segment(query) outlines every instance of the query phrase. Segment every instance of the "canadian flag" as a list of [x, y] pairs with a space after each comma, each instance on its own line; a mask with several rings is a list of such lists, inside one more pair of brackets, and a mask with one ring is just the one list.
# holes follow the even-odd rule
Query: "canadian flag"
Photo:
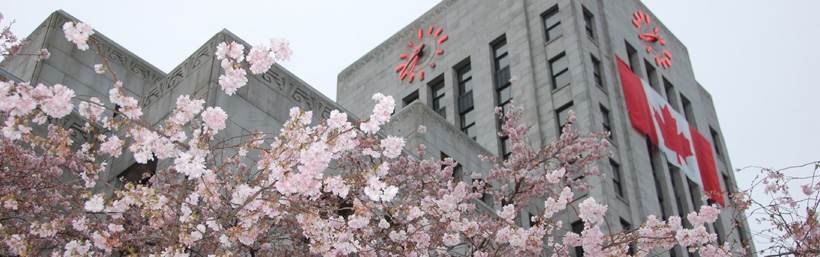
[[712, 151], [712, 146], [697, 130], [689, 125], [685, 117], [670, 107], [669, 103], [659, 94], [651, 88], [648, 82], [642, 79], [632, 72], [626, 63], [617, 57], [620, 76], [632, 126], [639, 132], [648, 135], [650, 139], [665, 155], [668, 162], [682, 170], [692, 181], [700, 185], [711, 199], [725, 205]]

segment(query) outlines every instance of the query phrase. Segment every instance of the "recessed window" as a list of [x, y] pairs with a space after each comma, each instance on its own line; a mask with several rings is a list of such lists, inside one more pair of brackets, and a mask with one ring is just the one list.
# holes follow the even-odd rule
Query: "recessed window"
[[680, 98], [683, 106], [684, 115], [688, 122], [692, 127], [696, 127], [696, 125], [693, 108], [691, 102], [682, 94], [680, 94]]
[[468, 63], [457, 69], [458, 86], [459, 94], [458, 98], [460, 127], [461, 131], [467, 134], [467, 136], [475, 140], [476, 136], [475, 116], [472, 91], [472, 84], [471, 67], [469, 63]]
[[404, 98], [403, 99], [403, 106], [401, 107], [406, 107], [414, 102], [418, 101], [419, 99], [419, 97], [418, 90], [415, 90], [415, 91]]
[[612, 129], [611, 122], [610, 111], [603, 106], [601, 106], [602, 122], [602, 124], [604, 131], [608, 131], [610, 132], [609, 137], [608, 137], [610, 141], [614, 141], [614, 133]]
[[632, 70], [634, 74], [638, 70], [639, 62], [638, 64], [637, 50], [632, 46], [628, 43], [625, 42], [627, 55], [628, 60], [627, 61], [631, 70]]
[[594, 81], [596, 85], [603, 89], [603, 80], [601, 70], [601, 63], [596, 57], [591, 55], [591, 60], [592, 64]]
[[563, 32], [562, 28], [560, 23], [561, 23], [559, 12], [557, 5], [551, 8], [541, 16], [544, 24], [546, 41], [548, 42], [560, 36]]
[[551, 74], [551, 80], [553, 85], [553, 89], [556, 89], [560, 87], [570, 83], [571, 79], [570, 74], [568, 71], [568, 61], [566, 56], [563, 52], [549, 61], [550, 70]]
[[[559, 135], [563, 134], [563, 126], [568, 122], [569, 118], [569, 110], [570, 110], [572, 106], [572, 101], [556, 110], [557, 123], [559, 134]], [[572, 130], [575, 126], [573, 124], [570, 129]]]
[[431, 95], [431, 108], [438, 114], [446, 119], [446, 108], [444, 100], [445, 95], [445, 91], [444, 86], [445, 86], [443, 76], [439, 76], [439, 77], [435, 79], [429, 84]]
[[712, 137], [713, 145], [715, 152], [719, 157], [720, 155], [721, 157], [722, 153], [720, 146], [720, 138], [718, 132], [716, 131], [710, 126], [710, 133]]
[[127, 183], [132, 183], [141, 185], [145, 185], [154, 174], [155, 174], [157, 166], [157, 158], [153, 156], [153, 159], [144, 164], [136, 162], [134, 163], [118, 175], [118, 177], [122, 182]]
[[[580, 220], [575, 222], [574, 221], [571, 225], [571, 231], [579, 235], [583, 232], [584, 228], [584, 223]], [[580, 257], [584, 256], [584, 251], [582, 246], [578, 246], [574, 247], [575, 252], [575, 256]]]
[[610, 159], [610, 166], [612, 173], [612, 177], [614, 188], [615, 193], [620, 197], [624, 197], [624, 192], [622, 182], [621, 173], [619, 164], [614, 161], [615, 160]]
[[663, 78], [663, 82], [667, 99], [667, 100], [674, 110], [679, 111], [679, 107], [677, 99], [677, 95], [675, 90], [673, 84], [670, 82], [664, 77]]
[[[621, 217], [620, 222], [622, 229], [622, 231], [628, 231], [632, 229], [631, 224], [627, 221]], [[634, 255], [634, 243], [629, 243], [628, 247], [627, 254], [632, 255]]]
[[650, 85], [656, 92], [660, 92], [658, 85], [658, 80], [656, 70], [652, 65], [652, 64], [645, 60], [645, 65], [647, 77], [647, 79]]
[[497, 105], [502, 107], [506, 110], [508, 105], [512, 99], [511, 93], [511, 89], [509, 63], [506, 40], [505, 40], [504, 36], [496, 41], [492, 46], [494, 58], [495, 88], [496, 93]]
[[583, 9], [583, 14], [585, 29], [587, 36], [592, 39], [595, 40], [595, 30], [594, 17], [591, 12], [584, 7], [582, 7]]

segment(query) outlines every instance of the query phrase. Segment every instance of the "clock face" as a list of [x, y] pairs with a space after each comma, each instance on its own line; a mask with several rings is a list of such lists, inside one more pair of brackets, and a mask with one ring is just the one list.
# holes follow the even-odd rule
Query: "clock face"
[[410, 84], [415, 80], [424, 80], [425, 76], [425, 70], [429, 71], [436, 67], [435, 61], [440, 58], [439, 56], [443, 55], [444, 51], [441, 46], [449, 37], [443, 34], [442, 28], [437, 28], [431, 26], [427, 29], [419, 29], [414, 34], [411, 41], [407, 42], [406, 51], [399, 55], [400, 63], [395, 69], [401, 81], [406, 79]]
[[671, 64], [672, 55], [665, 49], [666, 42], [659, 32], [659, 27], [652, 27], [650, 16], [641, 11], [635, 13], [632, 22], [638, 30], [638, 36], [645, 44], [647, 53], [653, 54], [657, 65], [668, 69]]

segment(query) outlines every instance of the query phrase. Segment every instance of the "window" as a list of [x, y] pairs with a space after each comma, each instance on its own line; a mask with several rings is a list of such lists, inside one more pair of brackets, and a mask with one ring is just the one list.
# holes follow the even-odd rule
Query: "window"
[[[580, 235], [584, 229], [584, 225], [582, 221], [578, 221], [574, 222], [571, 225], [571, 231]], [[584, 256], [584, 251], [582, 246], [576, 246], [578, 247], [574, 247], [576, 257], [580, 257]]]
[[680, 182], [680, 175], [679, 169], [671, 164], [667, 163], [669, 170], [669, 174], [671, 182], [673, 194], [674, 194], [676, 207], [677, 207], [677, 211], [674, 215], [681, 216], [687, 212], [683, 209], [682, 198], [685, 197], [685, 193]]
[[610, 141], [614, 141], [614, 133], [612, 129], [611, 124], [610, 113], [608, 109], [607, 109], [603, 106], [601, 106], [602, 122], [602, 124], [604, 131], [609, 131], [610, 133], [609, 137], [608, 137]]
[[551, 80], [553, 85], [553, 89], [556, 89], [567, 84], [569, 84], [571, 79], [570, 74], [568, 71], [568, 61], [564, 52], [562, 52], [557, 56], [550, 60], [549, 63], [551, 75]]
[[495, 86], [497, 102], [497, 106], [502, 106], [506, 113], [508, 105], [512, 99], [510, 78], [509, 61], [506, 41], [502, 36], [493, 46], [495, 77]]
[[406, 107], [412, 103], [418, 101], [419, 99], [419, 97], [418, 90], [415, 90], [415, 91], [407, 96], [402, 100], [403, 106], [402, 106], [403, 108]]
[[720, 149], [720, 145], [719, 136], [717, 132], [710, 126], [709, 128], [713, 143], [713, 145], [715, 152], [718, 156], [721, 156], [722, 155], [722, 151]]
[[511, 141], [508, 136], [505, 136], [500, 138], [501, 155], [504, 160], [508, 159], [511, 154]]
[[603, 82], [601, 70], [601, 63], [596, 57], [591, 55], [590, 57], [591, 57], [593, 72], [594, 80], [597, 86], [604, 88], [603, 86]]
[[154, 174], [155, 174], [157, 166], [157, 159], [154, 155], [153, 159], [144, 164], [139, 163], [135, 162], [117, 176], [123, 183], [132, 183], [141, 185], [145, 185]]
[[[494, 58], [495, 80], [495, 89], [497, 102], [497, 106], [502, 107], [503, 113], [506, 113], [509, 108], [512, 99], [511, 92], [511, 87], [512, 83], [509, 82], [510, 78], [509, 63], [508, 52], [506, 43], [506, 39], [503, 37], [495, 41], [497, 42], [492, 45]], [[507, 159], [511, 153], [510, 142], [509, 137], [505, 136], [499, 137], [500, 155], [505, 159]], [[499, 131], [503, 120], [499, 119], [498, 124]]]
[[595, 32], [594, 17], [591, 12], [584, 7], [582, 7], [583, 11], [583, 16], [584, 20], [586, 33], [587, 35], [590, 39], [595, 40]]
[[674, 110], [679, 111], [679, 107], [677, 99], [677, 95], [675, 90], [673, 84], [670, 82], [664, 77], [663, 78], [663, 82], [667, 99], [667, 100]]
[[443, 76], [439, 76], [439, 77], [433, 80], [429, 85], [431, 94], [432, 94], [431, 107], [435, 112], [446, 119], [446, 110], [444, 100], [445, 93], [444, 86], [444, 81]]
[[647, 79], [650, 85], [656, 92], [660, 92], [658, 85], [658, 82], [656, 70], [649, 62], [645, 60], [645, 65], [647, 77]]
[[703, 192], [704, 191], [700, 189], [700, 186], [693, 181], [687, 176], [686, 178], [689, 189], [690, 197], [692, 201], [693, 206], [702, 206], [703, 204], [701, 198], [701, 192]]
[[[484, 187], [482, 187], [486, 190], [480, 193], [482, 193], [480, 200], [492, 208], [494, 205], [494, 200], [492, 194], [491, 194], [487, 192], [492, 190], [492, 186], [488, 183], [485, 183]], [[478, 180], [477, 178], [479, 184], [484, 183], [483, 179], [479, 178]], [[474, 188], [473, 189], [474, 194], [475, 192], [479, 191], [478, 189]]]
[[[556, 110], [557, 124], [559, 132], [559, 135], [563, 134], [563, 126], [568, 122], [569, 118], [569, 113], [570, 109], [572, 106], [572, 101]], [[570, 128], [571, 129], [575, 128], [573, 124]]]
[[560, 18], [559, 11], [557, 5], [551, 8], [541, 16], [544, 24], [545, 32], [545, 38], [547, 42], [548, 42], [562, 35], [563, 31], [560, 24]]
[[614, 160], [610, 159], [610, 165], [612, 173], [612, 177], [615, 191], [616, 194], [621, 197], [624, 197], [624, 194], [621, 179], [621, 174], [619, 164], [617, 164]]
[[639, 65], [637, 58], [637, 50], [628, 43], [625, 43], [626, 47], [627, 56], [628, 60], [627, 61], [629, 65], [634, 74], [638, 69], [638, 65]]
[[[627, 221], [621, 217], [620, 222], [622, 229], [622, 231], [628, 231], [632, 229], [631, 226], [631, 224]], [[632, 255], [634, 255], [634, 246], [631, 242], [629, 245], [629, 250], [628, 248], [627, 254]]]
[[649, 156], [650, 164], [653, 174], [654, 184], [655, 182], [656, 193], [660, 208], [661, 212], [661, 219], [666, 221], [667, 217], [665, 207], [665, 200], [662, 185], [660, 180], [659, 171], [656, 166], [655, 155], [655, 149], [652, 144], [651, 140], [650, 140], [647, 135], [646, 140], [647, 148]]
[[460, 130], [465, 133], [474, 140], [476, 139], [476, 135], [475, 116], [472, 91], [471, 68], [470, 63], [468, 63], [457, 69], [457, 74], [459, 95], [458, 99], [460, 122]]
[[680, 94], [680, 98], [683, 106], [684, 115], [688, 122], [691, 126], [696, 128], [695, 118], [694, 115], [691, 103], [683, 94]]
[[[463, 180], [463, 171], [462, 167], [460, 163], [457, 163], [455, 167], [453, 167], [452, 176], [454, 182], [457, 183]], [[445, 159], [450, 158], [452, 158], [450, 156], [443, 152], [441, 152], [440, 156], [440, 160], [444, 161]], [[443, 170], [445, 167], [443, 164], [441, 167]]]

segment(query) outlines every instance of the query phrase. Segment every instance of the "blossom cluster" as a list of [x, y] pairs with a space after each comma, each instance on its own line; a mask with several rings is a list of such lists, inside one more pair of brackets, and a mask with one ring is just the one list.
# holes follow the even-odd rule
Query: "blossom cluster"
[[70, 21], [65, 23], [64, 23], [62, 27], [67, 40], [75, 44], [76, 44], [77, 48], [84, 51], [89, 48], [87, 41], [89, 37], [94, 34], [93, 30], [90, 26], [86, 24], [81, 22], [76, 22]]
[[252, 47], [248, 54], [244, 55], [245, 45], [235, 42], [228, 43], [222, 42], [217, 47], [216, 56], [218, 60], [221, 60], [220, 66], [225, 70], [225, 74], [220, 75], [218, 82], [224, 91], [229, 95], [235, 94], [236, 90], [246, 85], [248, 81], [246, 72], [244, 67], [249, 65], [250, 71], [254, 74], [261, 74], [267, 71], [276, 60], [285, 61], [289, 60], [292, 53], [287, 40], [281, 39], [271, 39], [271, 46], [258, 45]]

